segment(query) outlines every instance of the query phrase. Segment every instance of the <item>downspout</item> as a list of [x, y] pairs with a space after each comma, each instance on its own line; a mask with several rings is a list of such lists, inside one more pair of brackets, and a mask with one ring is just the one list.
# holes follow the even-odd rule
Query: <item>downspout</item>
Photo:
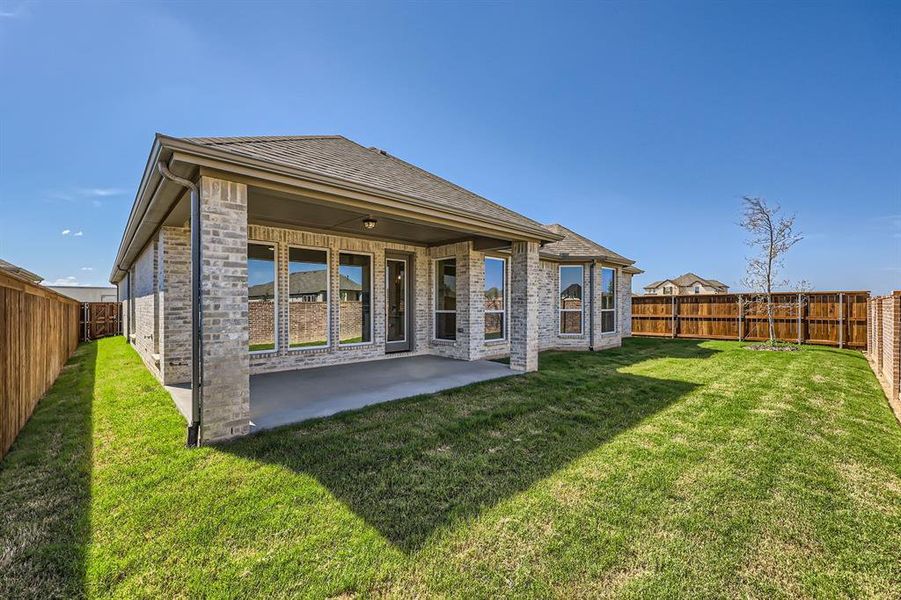
[[595, 288], [595, 274], [597, 266], [597, 260], [592, 260], [591, 265], [589, 282], [590, 288], [589, 292], [590, 302], [589, 325], [589, 351], [594, 351], [595, 329], [595, 303], [596, 299]]
[[187, 433], [187, 447], [195, 447], [199, 445], [200, 410], [202, 399], [202, 368], [201, 299], [200, 270], [201, 264], [200, 229], [200, 197], [197, 185], [192, 181], [178, 177], [172, 174], [165, 162], [161, 159], [157, 164], [158, 171], [165, 178], [190, 190], [191, 205], [190, 222], [191, 244], [191, 295], [192, 319], [191, 336], [192, 340], [191, 417]]

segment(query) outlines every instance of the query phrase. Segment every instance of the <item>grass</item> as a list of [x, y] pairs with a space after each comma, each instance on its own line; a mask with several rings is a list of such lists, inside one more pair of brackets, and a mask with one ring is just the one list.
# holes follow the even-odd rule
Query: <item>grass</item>
[[289, 344], [291, 348], [316, 347], [323, 347], [327, 345], [327, 340], [322, 340], [302, 342], [295, 342]]
[[185, 425], [167, 396], [122, 339], [112, 338], [81, 346], [0, 466], [0, 597], [372, 596], [531, 597], [896, 597], [901, 584], [901, 431], [860, 353], [811, 346], [792, 353], [747, 352], [737, 343], [630, 339], [623, 348], [597, 353], [545, 353], [538, 373], [382, 405], [195, 450], [184, 449]]

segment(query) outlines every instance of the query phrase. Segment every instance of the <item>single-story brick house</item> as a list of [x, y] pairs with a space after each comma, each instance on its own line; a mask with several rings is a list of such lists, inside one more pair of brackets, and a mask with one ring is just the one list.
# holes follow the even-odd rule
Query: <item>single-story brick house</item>
[[617, 346], [631, 331], [631, 277], [639, 271], [634, 262], [560, 225], [545, 226], [375, 148], [367, 148], [341, 136], [177, 138], [157, 134], [110, 276], [123, 302], [124, 331], [152, 373], [164, 384], [191, 384], [189, 443], [219, 440], [247, 433], [250, 428], [250, 378], [256, 374], [431, 354], [466, 361], [508, 356], [513, 371], [537, 370], [540, 349], [597, 350]]

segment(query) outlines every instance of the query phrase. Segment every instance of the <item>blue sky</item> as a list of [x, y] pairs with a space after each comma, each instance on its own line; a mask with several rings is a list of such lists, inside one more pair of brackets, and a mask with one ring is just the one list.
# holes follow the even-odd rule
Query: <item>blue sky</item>
[[810, 281], [817, 289], [870, 289], [881, 292], [901, 284], [901, 3], [734, 3], [522, 4], [148, 3], [110, 4], [1, 1], [0, 21], [0, 256], [55, 281], [105, 283], [156, 130], [176, 136], [341, 133], [366, 145], [378, 146], [542, 222], [559, 222], [635, 260], [646, 272], [633, 287], [690, 270], [737, 286], [748, 252], [737, 224], [742, 194], [761, 195], [793, 212], [807, 237], [787, 258], [786, 276]]

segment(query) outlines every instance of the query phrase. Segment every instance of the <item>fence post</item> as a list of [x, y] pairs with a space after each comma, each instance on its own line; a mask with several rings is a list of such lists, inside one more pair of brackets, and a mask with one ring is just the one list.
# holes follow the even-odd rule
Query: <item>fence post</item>
[[743, 340], [744, 331], [743, 333], [744, 321], [743, 317], [744, 315], [744, 304], [743, 297], [740, 293], [738, 296], [738, 342]]
[[797, 328], [797, 336], [799, 346], [802, 342], [802, 294], [798, 292], [798, 305]]
[[843, 348], [844, 340], [844, 318], [843, 293], [839, 293], [839, 333], [838, 337], [839, 343], [839, 348]]
[[671, 295], [671, 338], [676, 338], [676, 306], [675, 295]]

